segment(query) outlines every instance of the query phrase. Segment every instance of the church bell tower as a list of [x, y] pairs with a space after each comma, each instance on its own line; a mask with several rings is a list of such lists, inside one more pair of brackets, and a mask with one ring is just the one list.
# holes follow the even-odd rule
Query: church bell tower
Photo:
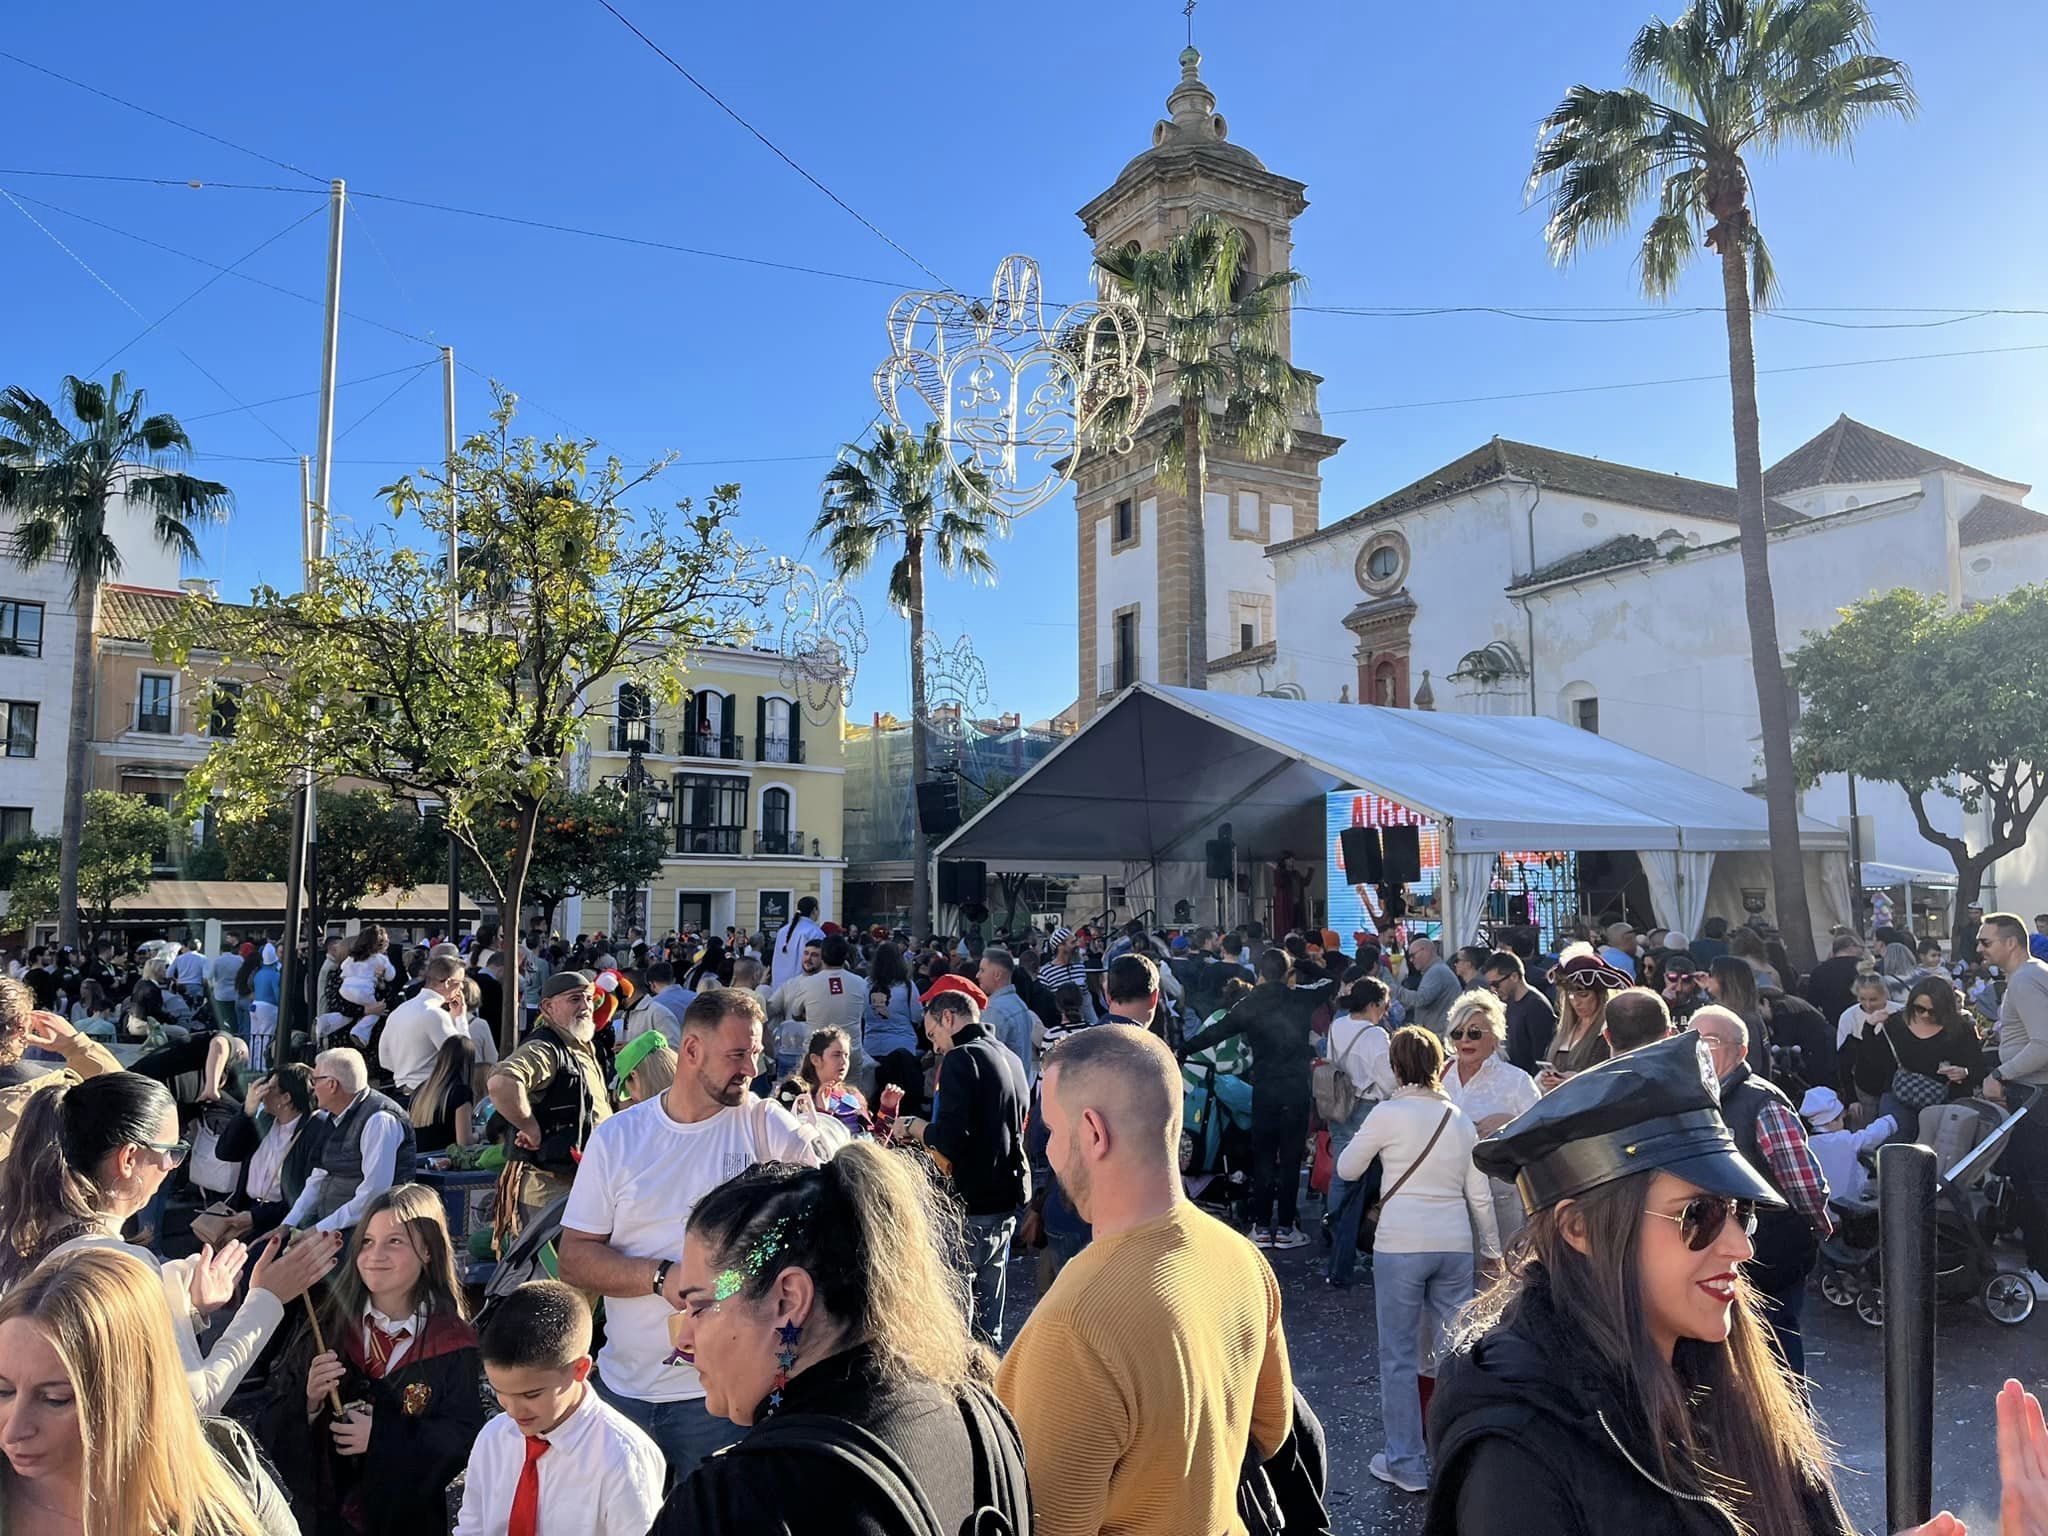
[[[1193, 548], [1185, 492], [1178, 476], [1160, 476], [1157, 457], [1177, 409], [1163, 389], [1128, 455], [1088, 450], [1077, 464], [1080, 717], [1090, 719], [1110, 695], [1138, 680], [1185, 686]], [[1228, 126], [1200, 73], [1201, 55], [1190, 45], [1180, 56], [1181, 78], [1167, 98], [1168, 117], [1154, 126], [1152, 147], [1128, 162], [1111, 185], [1077, 213], [1097, 253], [1130, 246], [1155, 250], [1202, 212], [1222, 215], [1246, 234], [1248, 265], [1261, 274], [1292, 268], [1292, 223], [1307, 206], [1304, 183], [1273, 173], [1251, 151], [1229, 141]], [[1266, 658], [1275, 640], [1274, 587], [1264, 548], [1319, 527], [1320, 465], [1342, 442], [1325, 434], [1313, 403], [1296, 421], [1292, 448], [1264, 460], [1248, 460], [1219, 431], [1210, 438], [1204, 499], [1210, 687], [1256, 692], [1234, 678]], [[1283, 316], [1279, 340], [1291, 360], [1291, 322]]]

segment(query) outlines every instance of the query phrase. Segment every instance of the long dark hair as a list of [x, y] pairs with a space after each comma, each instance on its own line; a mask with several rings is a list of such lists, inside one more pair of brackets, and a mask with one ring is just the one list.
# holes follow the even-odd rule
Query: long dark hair
[[0, 1166], [0, 1291], [15, 1283], [55, 1247], [100, 1225], [106, 1197], [96, 1178], [105, 1157], [123, 1147], [152, 1143], [177, 1102], [161, 1082], [134, 1072], [122, 1071], [98, 1075], [70, 1087], [60, 1083], [30, 1093], [10, 1152]]
[[1946, 977], [1929, 976], [1912, 985], [1903, 1008], [1895, 1017], [1902, 1026], [1909, 1023], [1913, 1001], [1925, 997], [1936, 1022], [1940, 1024], [1945, 1035], [1953, 1039], [1961, 1036], [1967, 1031], [1974, 1039], [1974, 1032], [1965, 1019], [1955, 987]]
[[234, 988], [237, 994], [245, 997], [252, 996], [254, 979], [264, 966], [261, 948], [252, 947], [247, 955], [243, 957], [235, 979]]
[[954, 1390], [993, 1380], [994, 1356], [968, 1332], [965, 1275], [954, 1259], [962, 1240], [960, 1216], [914, 1163], [895, 1152], [858, 1140], [843, 1148], [819, 1169], [781, 1162], [759, 1163], [709, 1192], [695, 1205], [687, 1225], [688, 1240], [710, 1244], [712, 1272], [732, 1269], [743, 1275], [741, 1294], [751, 1300], [765, 1295], [784, 1268], [797, 1267], [811, 1275], [824, 1314], [845, 1330], [845, 1343], [866, 1345], [881, 1372], [895, 1379], [923, 1379]]
[[449, 1095], [454, 1084], [471, 1082], [478, 1052], [473, 1036], [466, 1033], [449, 1037], [442, 1045], [434, 1060], [427, 1077], [412, 1096], [409, 1119], [416, 1128], [430, 1127], [446, 1114]]
[[135, 981], [128, 995], [127, 1004], [127, 1016], [131, 1018], [151, 1019], [163, 1022], [168, 1022], [162, 991], [157, 983], [145, 977]]
[[388, 947], [388, 936], [384, 926], [372, 924], [359, 931], [350, 947], [350, 958], [360, 961], [367, 960]]
[[329, 1340], [340, 1337], [345, 1330], [360, 1326], [371, 1297], [356, 1268], [356, 1257], [374, 1215], [389, 1213], [404, 1226], [422, 1259], [422, 1272], [411, 1300], [414, 1310], [424, 1310], [428, 1320], [447, 1313], [463, 1319], [468, 1316], [442, 1200], [436, 1192], [415, 1182], [393, 1186], [375, 1197], [364, 1210], [351, 1235], [348, 1249], [330, 1278], [328, 1299], [323, 1311]]
[[869, 991], [887, 995], [898, 985], [908, 986], [910, 977], [901, 946], [891, 942], [885, 942], [878, 947], [874, 954], [868, 978]]
[[1738, 1014], [1754, 1032], [1761, 1018], [1761, 1009], [1755, 970], [1746, 961], [1730, 955], [1715, 957], [1710, 964], [1709, 970], [1717, 986], [1721, 1005]]
[[[1504, 1275], [1465, 1312], [1459, 1347], [1514, 1319], [1532, 1290], [1546, 1290], [1557, 1315], [1584, 1334], [1593, 1366], [1652, 1463], [1648, 1470], [1667, 1486], [1713, 1500], [1734, 1529], [1748, 1536], [1807, 1536], [1811, 1528], [1803, 1489], [1831, 1482], [1827, 1447], [1760, 1320], [1758, 1299], [1747, 1277], [1739, 1274], [1729, 1337], [1723, 1344], [1681, 1338], [1669, 1362], [1659, 1354], [1651, 1337], [1641, 1290], [1638, 1250], [1649, 1189], [1655, 1169], [1609, 1183], [1576, 1200], [1538, 1212], [1509, 1247]], [[1585, 1253], [1566, 1238], [1569, 1229], [1585, 1244]]]
[[822, 1087], [815, 1062], [835, 1042], [847, 1047], [851, 1051], [851, 1038], [844, 1029], [828, 1027], [813, 1032], [809, 1037], [804, 1055], [797, 1074], [810, 1090], [815, 1091]]

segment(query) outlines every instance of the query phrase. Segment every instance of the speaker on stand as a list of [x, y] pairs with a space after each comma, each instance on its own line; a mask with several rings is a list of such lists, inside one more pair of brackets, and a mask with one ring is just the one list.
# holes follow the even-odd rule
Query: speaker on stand
[[1383, 859], [1380, 829], [1368, 826], [1345, 827], [1340, 834], [1341, 857], [1346, 882], [1352, 885], [1379, 885], [1383, 879]]
[[1418, 882], [1422, 876], [1419, 829], [1411, 824], [1386, 826], [1383, 830], [1382, 880], [1389, 885], [1405, 885]]

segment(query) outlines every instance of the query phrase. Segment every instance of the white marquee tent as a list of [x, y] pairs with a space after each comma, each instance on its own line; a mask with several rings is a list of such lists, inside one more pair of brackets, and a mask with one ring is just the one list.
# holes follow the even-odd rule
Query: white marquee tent
[[[1747, 793], [1551, 719], [1450, 714], [1202, 692], [1141, 683], [1130, 689], [938, 846], [935, 859], [981, 861], [994, 870], [1125, 876], [1128, 870], [1200, 860], [1203, 842], [1229, 821], [1239, 853], [1258, 861], [1320, 846], [1325, 794], [1341, 789], [1377, 793], [1439, 822], [1444, 840], [1446, 933], [1459, 943], [1474, 935], [1497, 853], [1522, 850], [1634, 851], [1641, 860], [1656, 909], [1667, 924], [1694, 935], [1708, 906], [1710, 882], [1722, 890], [1731, 872], [1759, 884], [1768, 841], [1764, 803]], [[1802, 817], [1801, 836], [1817, 923], [1847, 910], [1847, 836], [1839, 829]]]

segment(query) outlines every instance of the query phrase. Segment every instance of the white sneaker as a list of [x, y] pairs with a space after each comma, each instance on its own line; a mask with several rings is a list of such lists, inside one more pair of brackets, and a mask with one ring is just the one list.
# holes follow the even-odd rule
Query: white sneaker
[[1428, 1492], [1428, 1482], [1412, 1482], [1396, 1475], [1390, 1470], [1385, 1453], [1378, 1453], [1371, 1458], [1369, 1470], [1375, 1478], [1408, 1493], [1420, 1494]]
[[1280, 1250], [1293, 1250], [1308, 1245], [1311, 1239], [1297, 1228], [1291, 1227], [1276, 1232], [1272, 1237], [1270, 1247]]

